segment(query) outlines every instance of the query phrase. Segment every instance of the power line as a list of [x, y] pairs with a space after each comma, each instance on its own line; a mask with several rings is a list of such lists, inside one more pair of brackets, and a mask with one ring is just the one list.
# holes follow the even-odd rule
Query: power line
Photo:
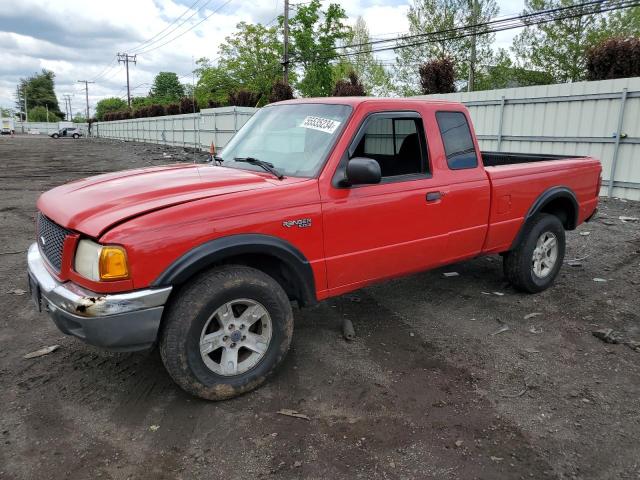
[[211, 13], [206, 16], [200, 21], [181, 33], [174, 37], [170, 39], [166, 42], [151, 48], [146, 48], [135, 53], [139, 54], [148, 53], [152, 51], [162, 47], [174, 41], [195, 28], [201, 24], [213, 15], [218, 12], [227, 5], [234, 0], [226, 0], [226, 1], [213, 10]]
[[[131, 51], [135, 51], [141, 49], [145, 45], [149, 46], [149, 44], [155, 43], [154, 39], [163, 33], [190, 11], [202, 0], [197, 0], [187, 8], [180, 16], [176, 18], [170, 23], [165, 28], [146, 40], [136, 46], [129, 49]], [[185, 20], [185, 22], [208, 4], [210, 0], [205, 4], [198, 8], [198, 10]], [[178, 27], [184, 23], [183, 21]], [[167, 35], [170, 33], [168, 31]]]
[[[472, 25], [467, 25], [438, 31], [392, 38], [336, 47], [336, 49], [344, 49], [388, 43], [393, 41], [397, 42], [415, 38], [427, 38], [426, 40], [389, 46], [384, 46], [367, 50], [366, 53], [372, 53], [400, 49], [432, 43], [465, 38], [470, 36], [481, 35], [512, 29], [541, 24], [626, 8], [640, 5], [640, 0], [620, 0], [609, 2], [598, 0], [566, 7], [560, 7], [498, 20], [499, 19]], [[317, 58], [314, 60], [323, 60], [356, 55], [363, 53], [357, 51], [334, 54], [330, 56]], [[585, 12], [584, 7], [593, 7]], [[564, 15], [553, 15], [562, 11]]]

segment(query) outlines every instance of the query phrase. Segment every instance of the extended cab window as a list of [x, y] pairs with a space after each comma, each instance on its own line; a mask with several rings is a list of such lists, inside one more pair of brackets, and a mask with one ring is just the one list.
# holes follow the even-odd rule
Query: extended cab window
[[436, 113], [436, 118], [443, 142], [448, 165], [451, 170], [473, 168], [477, 167], [477, 157], [470, 129], [465, 115], [460, 112], [447, 112], [441, 111]]
[[406, 118], [381, 115], [375, 115], [366, 123], [364, 133], [360, 139], [351, 157], [368, 157], [376, 160], [380, 165], [382, 177], [393, 177], [403, 175], [424, 173], [426, 169], [426, 164], [422, 124], [420, 118]]

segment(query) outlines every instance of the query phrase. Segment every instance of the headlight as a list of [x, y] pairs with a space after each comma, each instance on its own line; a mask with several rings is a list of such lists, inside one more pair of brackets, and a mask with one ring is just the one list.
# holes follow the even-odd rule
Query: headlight
[[77, 273], [93, 281], [101, 281], [120, 280], [129, 278], [129, 272], [126, 251], [121, 246], [104, 246], [87, 239], [82, 239], [78, 244], [76, 251], [74, 262], [74, 268]]

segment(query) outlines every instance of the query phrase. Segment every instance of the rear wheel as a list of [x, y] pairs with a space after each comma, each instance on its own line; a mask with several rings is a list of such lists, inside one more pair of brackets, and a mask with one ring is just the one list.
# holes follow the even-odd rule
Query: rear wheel
[[508, 280], [518, 289], [530, 293], [540, 292], [552, 285], [563, 263], [566, 243], [564, 227], [556, 216], [547, 214], [539, 214], [526, 225], [523, 237], [519, 245], [504, 256], [504, 273]]
[[160, 352], [165, 367], [176, 383], [192, 395], [211, 400], [219, 400], [233, 397], [253, 389], [262, 384], [285, 357], [291, 341], [293, 330], [293, 316], [290, 303], [284, 290], [273, 278], [258, 270], [242, 266], [222, 266], [200, 275], [183, 288], [167, 308], [164, 327], [161, 333]]

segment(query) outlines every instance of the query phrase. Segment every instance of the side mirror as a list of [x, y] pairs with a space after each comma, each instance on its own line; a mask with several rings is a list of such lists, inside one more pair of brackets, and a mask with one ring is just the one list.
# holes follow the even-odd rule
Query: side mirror
[[346, 180], [349, 185], [368, 184], [378, 184], [381, 180], [381, 171], [379, 163], [374, 159], [363, 157], [356, 157], [349, 160], [346, 167]]

